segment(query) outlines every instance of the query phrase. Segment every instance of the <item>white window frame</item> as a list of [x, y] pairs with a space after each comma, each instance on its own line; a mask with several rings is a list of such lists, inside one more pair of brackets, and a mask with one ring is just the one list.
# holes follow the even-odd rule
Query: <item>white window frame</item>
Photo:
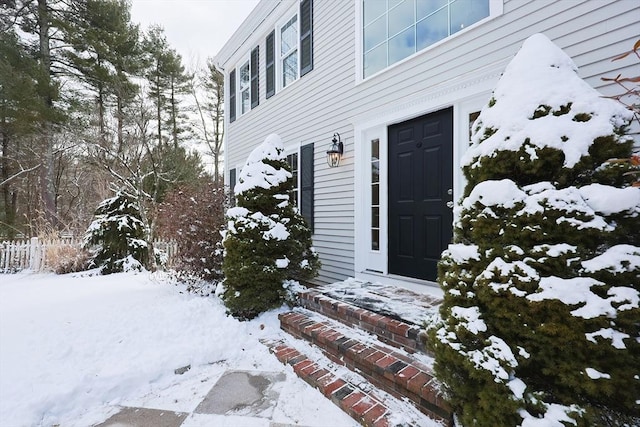
[[[240, 117], [247, 113], [251, 110], [251, 63], [250, 56], [242, 59], [244, 60], [240, 62], [240, 65], [236, 69], [236, 118]], [[242, 83], [242, 70], [246, 65], [248, 73], [248, 79], [246, 87], [243, 89], [241, 85]], [[245, 112], [244, 107], [243, 93], [248, 93], [248, 104]]]
[[[286, 17], [277, 23], [275, 30], [275, 67], [276, 93], [294, 84], [300, 80], [300, 52], [301, 48], [300, 43], [300, 25], [299, 2], [295, 2], [295, 7], [290, 9], [288, 13], [284, 15]], [[285, 54], [281, 54], [282, 30], [295, 16], [296, 20], [296, 40], [295, 47]], [[285, 86], [283, 73], [284, 69], [283, 62], [294, 50], [297, 57], [297, 67], [295, 79], [290, 82]]]
[[406, 62], [419, 55], [422, 55], [437, 47], [454, 39], [474, 28], [494, 19], [503, 14], [504, 4], [504, 0], [489, 0], [489, 16], [488, 16], [461, 30], [402, 59], [364, 78], [364, 42], [363, 37], [364, 33], [363, 0], [355, 0], [355, 46], [356, 52], [355, 83], [360, 84], [384, 73]]

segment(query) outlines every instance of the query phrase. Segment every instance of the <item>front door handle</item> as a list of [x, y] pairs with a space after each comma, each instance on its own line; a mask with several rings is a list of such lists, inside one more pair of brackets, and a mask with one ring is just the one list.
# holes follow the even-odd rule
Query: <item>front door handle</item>
[[447, 207], [449, 208], [453, 208], [454, 206], [454, 202], [452, 201], [448, 201], [446, 204]]

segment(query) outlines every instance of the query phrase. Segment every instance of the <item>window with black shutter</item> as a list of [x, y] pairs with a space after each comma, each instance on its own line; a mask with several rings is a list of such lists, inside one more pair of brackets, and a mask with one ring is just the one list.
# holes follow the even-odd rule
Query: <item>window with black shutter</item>
[[235, 121], [236, 117], [236, 73], [235, 69], [230, 72], [229, 77], [229, 121], [231, 122]]
[[311, 230], [314, 231], [314, 144], [313, 143], [301, 146], [300, 153], [300, 162], [299, 166], [300, 182], [300, 212], [307, 222]]
[[313, 69], [313, 4], [312, 0], [303, 0], [300, 4], [300, 76], [304, 75]]
[[275, 29], [267, 36], [266, 41], [266, 98], [269, 98], [275, 94]]
[[251, 51], [251, 62], [250, 66], [251, 82], [251, 109], [259, 105], [259, 45]]

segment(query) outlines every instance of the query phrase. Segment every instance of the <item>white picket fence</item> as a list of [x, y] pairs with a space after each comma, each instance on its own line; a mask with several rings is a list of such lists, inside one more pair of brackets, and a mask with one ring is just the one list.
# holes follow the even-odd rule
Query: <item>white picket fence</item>
[[[10, 273], [27, 269], [35, 272], [39, 272], [53, 269], [53, 267], [47, 258], [48, 254], [68, 248], [70, 250], [76, 250], [80, 248], [81, 242], [73, 238], [64, 238], [53, 240], [39, 239], [37, 236], [27, 240], [4, 241], [0, 242], [0, 273]], [[157, 240], [153, 242], [156, 252], [161, 251], [161, 256], [165, 261], [167, 265], [170, 265], [177, 255], [178, 249], [176, 241], [167, 241]]]

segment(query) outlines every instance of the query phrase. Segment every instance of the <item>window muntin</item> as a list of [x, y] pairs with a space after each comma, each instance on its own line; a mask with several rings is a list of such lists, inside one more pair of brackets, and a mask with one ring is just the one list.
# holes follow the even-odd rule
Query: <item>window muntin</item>
[[366, 78], [403, 59], [489, 16], [490, 14], [489, 0], [363, 0], [363, 76]]
[[298, 68], [298, 44], [299, 40], [298, 33], [298, 15], [296, 14], [283, 25], [280, 30], [280, 47], [281, 83], [282, 87], [284, 87], [296, 80], [297, 80], [299, 71]]
[[251, 108], [251, 82], [250, 65], [250, 61], [248, 61], [240, 67], [239, 72], [239, 80], [240, 104], [241, 114], [247, 113]]

